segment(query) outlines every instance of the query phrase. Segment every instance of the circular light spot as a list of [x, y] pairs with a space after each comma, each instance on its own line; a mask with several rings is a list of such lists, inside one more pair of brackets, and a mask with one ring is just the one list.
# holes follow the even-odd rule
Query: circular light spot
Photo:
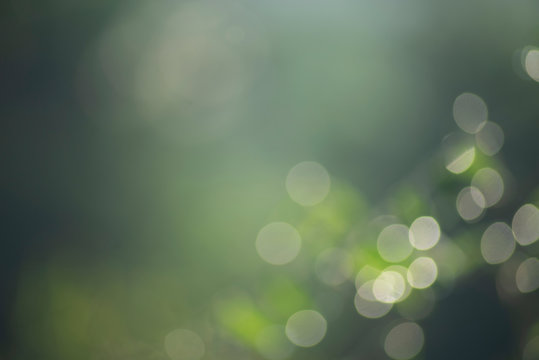
[[532, 244], [539, 239], [539, 209], [535, 206], [531, 204], [525, 204], [514, 215], [512, 222], [512, 227], [516, 240], [519, 244], [524, 246]]
[[475, 158], [475, 147], [470, 148], [466, 149], [460, 153], [446, 165], [446, 169], [455, 174], [459, 174], [463, 172], [469, 168], [472, 164]]
[[406, 267], [399, 265], [392, 265], [384, 269], [385, 272], [392, 271], [399, 273], [402, 277], [404, 284], [404, 290], [403, 294], [394, 302], [401, 302], [405, 300], [411, 293], [412, 289], [411, 287], [405, 280], [407, 276], [408, 269]]
[[382, 317], [386, 315], [390, 311], [393, 306], [393, 303], [383, 303], [373, 300], [366, 299], [357, 293], [354, 299], [354, 304], [356, 309], [358, 313], [364, 317], [373, 319]]
[[371, 281], [368, 281], [364, 284], [357, 290], [357, 294], [364, 299], [372, 301], [377, 301], [375, 297], [373, 292], [373, 288], [374, 280], [369, 280]]
[[377, 241], [377, 248], [380, 255], [384, 260], [391, 262], [399, 262], [404, 260], [413, 252], [413, 248], [409, 241], [408, 230], [406, 226], [399, 224], [393, 224], [384, 228], [379, 235]]
[[422, 349], [424, 342], [424, 336], [422, 328], [418, 324], [411, 322], [407, 322], [398, 325], [391, 329], [385, 338], [384, 349], [387, 355], [392, 358], [398, 360], [407, 360], [417, 355]]
[[380, 274], [380, 270], [377, 269], [369, 265], [365, 265], [357, 274], [355, 280], [355, 285], [357, 290], [359, 290], [362, 285], [371, 280], [373, 280]]
[[288, 224], [283, 222], [275, 222], [267, 225], [260, 230], [256, 240], [256, 249], [261, 258], [267, 262], [274, 265], [282, 265], [288, 263], [294, 259], [299, 252], [301, 245], [301, 237], [295, 228]]
[[488, 112], [485, 102], [477, 95], [470, 93], [463, 93], [456, 98], [453, 105], [453, 114], [455, 121], [460, 128], [467, 133], [474, 134], [480, 130], [487, 120]]
[[321, 281], [329, 285], [338, 285], [349, 279], [352, 274], [353, 268], [353, 259], [346, 251], [336, 248], [324, 250], [318, 257], [315, 266], [315, 272]]
[[539, 50], [537, 49], [530, 49], [527, 53], [524, 61], [525, 69], [528, 75], [534, 80], [538, 82], [539, 82]]
[[523, 293], [528, 293], [534, 291], [539, 288], [539, 260], [536, 258], [530, 258], [523, 261], [518, 268], [516, 274], [516, 280], [517, 288]]
[[437, 246], [430, 251], [429, 254], [437, 264], [438, 272], [437, 280], [440, 285], [447, 290], [452, 288], [456, 278], [467, 270], [469, 266], [466, 255], [460, 247], [452, 241], [442, 235], [442, 238]]
[[406, 287], [405, 282], [403, 276], [399, 273], [395, 271], [383, 271], [375, 280], [372, 287], [372, 291], [376, 299], [377, 300], [384, 303], [394, 303], [398, 301], [404, 295]]
[[286, 179], [286, 188], [290, 197], [299, 204], [305, 206], [312, 206], [322, 201], [327, 195], [330, 189], [330, 178], [328, 173], [323, 166], [316, 162], [306, 161], [298, 164], [291, 169]]
[[[480, 191], [484, 198], [485, 206], [490, 207], [494, 205], [499, 202], [502, 197], [504, 190], [504, 184], [503, 180], [501, 176], [496, 170], [489, 168], [484, 168], [477, 171], [473, 177], [471, 183], [472, 186], [476, 188]], [[480, 198], [479, 203], [480, 206], [482, 201]]]
[[287, 336], [291, 342], [298, 346], [305, 347], [310, 347], [316, 345], [322, 340], [326, 333], [327, 323], [324, 317], [319, 313], [313, 310], [303, 310], [298, 312], [297, 312], [290, 317], [287, 322], [285, 331]]
[[459, 174], [464, 172], [472, 165], [475, 158], [475, 148], [472, 139], [469, 135], [460, 133], [450, 133], [442, 139], [442, 147], [445, 160], [445, 165], [447, 170], [455, 174]]
[[438, 272], [436, 264], [434, 260], [428, 257], [420, 257], [413, 261], [408, 270], [407, 277], [408, 281], [412, 287], [420, 289], [426, 288], [432, 285], [437, 278]]
[[498, 264], [504, 262], [510, 258], [515, 249], [515, 243], [513, 234], [511, 228], [506, 224], [502, 222], [498, 222], [489, 226], [485, 231], [481, 239], [481, 253], [486, 262], [490, 264]]
[[201, 358], [205, 352], [205, 346], [199, 335], [187, 329], [176, 329], [165, 336], [164, 344], [165, 350], [169, 357], [174, 360], [196, 360]]
[[501, 127], [497, 124], [493, 122], [487, 121], [478, 133], [475, 134], [475, 140], [478, 148], [485, 154], [489, 156], [492, 156], [499, 152], [504, 142], [504, 133]]
[[539, 336], [535, 336], [537, 337], [532, 338], [526, 345], [523, 350], [523, 360], [535, 360], [539, 359]]
[[485, 199], [483, 195], [477, 188], [473, 187], [464, 187], [459, 193], [457, 197], [456, 206], [458, 212], [461, 217], [462, 218], [467, 221], [472, 221], [478, 218], [483, 212], [486, 205]]
[[424, 216], [418, 218], [411, 224], [409, 232], [409, 238], [410, 242], [416, 249], [421, 250], [427, 250], [435, 246], [438, 242], [440, 238], [441, 233], [440, 228], [438, 222], [433, 218], [428, 216]]
[[272, 325], [261, 330], [257, 336], [255, 343], [257, 349], [263, 357], [269, 360], [281, 360], [286, 358], [293, 352], [293, 347], [287, 339], [285, 335], [285, 330], [284, 326], [278, 325]]

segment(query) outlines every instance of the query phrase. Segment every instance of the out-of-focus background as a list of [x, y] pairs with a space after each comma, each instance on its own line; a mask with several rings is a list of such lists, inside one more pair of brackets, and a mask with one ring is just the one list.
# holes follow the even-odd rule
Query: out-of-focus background
[[2, 247], [0, 253], [0, 359], [184, 360], [293, 359], [539, 359], [539, 31], [539, 2], [530, 0], [463, 1], [269, 0], [118, 1], [14, 0], [1, 2], [0, 74]]

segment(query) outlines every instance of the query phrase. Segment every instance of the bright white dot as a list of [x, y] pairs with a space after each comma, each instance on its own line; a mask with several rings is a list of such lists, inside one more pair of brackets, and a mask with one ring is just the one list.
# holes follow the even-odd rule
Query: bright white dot
[[468, 221], [472, 221], [478, 218], [483, 212], [485, 208], [486, 204], [485, 198], [481, 192], [477, 188], [473, 187], [464, 187], [459, 193], [457, 197], [456, 206], [457, 210], [459, 214], [464, 220]]
[[424, 216], [418, 218], [411, 224], [409, 232], [409, 239], [411, 243], [416, 249], [421, 250], [427, 250], [435, 246], [438, 242], [440, 238], [441, 233], [440, 228], [438, 222], [433, 218], [428, 216]]
[[524, 246], [532, 244], [539, 239], [539, 209], [535, 206], [531, 204], [525, 204], [514, 215], [512, 222], [512, 228], [516, 239], [519, 244]]
[[351, 277], [354, 265], [352, 257], [344, 250], [336, 248], [332, 248], [324, 251], [318, 256], [315, 266], [315, 272], [321, 281], [329, 285], [339, 285]]
[[269, 224], [262, 228], [258, 234], [256, 241], [256, 249], [261, 258], [267, 262], [274, 265], [282, 265], [288, 263], [294, 259], [300, 251], [301, 243], [301, 237], [295, 228], [288, 224], [283, 222], [275, 222]]
[[432, 285], [437, 278], [438, 272], [436, 264], [434, 260], [428, 257], [420, 257], [413, 261], [408, 270], [407, 277], [408, 281], [412, 287], [420, 289], [426, 288]]
[[534, 80], [539, 82], [539, 50], [537, 49], [530, 49], [527, 53], [524, 61], [525, 69], [529, 76]]
[[476, 143], [478, 148], [485, 154], [489, 156], [492, 156], [499, 152], [503, 145], [504, 141], [504, 133], [502, 128], [497, 124], [493, 122], [488, 121], [475, 136]]
[[463, 172], [469, 168], [472, 164], [475, 158], [475, 149], [472, 145], [472, 147], [466, 149], [460, 153], [455, 157], [448, 162], [446, 166], [446, 169], [455, 174], [459, 174]]
[[511, 228], [506, 224], [502, 222], [498, 222], [489, 226], [485, 231], [481, 239], [481, 253], [486, 262], [490, 264], [498, 264], [504, 262], [510, 258], [515, 249], [515, 243], [513, 234]]
[[377, 300], [384, 303], [394, 303], [402, 298], [404, 294], [406, 289], [406, 285], [403, 276], [399, 273], [395, 271], [383, 271], [376, 279], [373, 284], [372, 289], [374, 295]]
[[305, 347], [310, 347], [316, 345], [322, 340], [326, 333], [327, 323], [324, 317], [319, 313], [313, 310], [302, 310], [292, 315], [288, 320], [286, 326], [286, 334], [291, 342], [298, 346]]
[[[504, 190], [504, 184], [503, 180], [501, 176], [496, 170], [489, 168], [484, 168], [477, 171], [473, 177], [471, 183], [472, 186], [476, 188], [480, 191], [484, 198], [486, 208], [494, 205], [499, 202], [502, 197]], [[480, 205], [482, 200], [480, 199], [478, 204]]]
[[407, 322], [398, 325], [389, 331], [385, 339], [384, 348], [387, 355], [392, 358], [398, 360], [407, 360], [417, 355], [421, 350], [424, 344], [424, 334], [422, 329], [418, 324], [411, 322]]
[[285, 335], [285, 327], [280, 325], [272, 325], [261, 330], [257, 336], [255, 343], [257, 349], [263, 357], [269, 360], [282, 360], [287, 358], [293, 351], [293, 346], [287, 339]]
[[354, 299], [354, 304], [356, 309], [358, 313], [364, 317], [373, 319], [382, 317], [386, 315], [390, 311], [393, 306], [393, 303], [382, 303], [375, 300], [371, 300], [363, 298], [358, 292]]
[[199, 335], [187, 329], [176, 329], [169, 333], [165, 337], [164, 344], [165, 350], [169, 357], [174, 360], [198, 360], [205, 354], [205, 346]]
[[330, 188], [330, 178], [328, 173], [323, 166], [316, 162], [306, 161], [298, 164], [291, 169], [286, 179], [286, 188], [290, 197], [296, 202], [304, 206], [312, 206], [322, 201], [328, 195]]
[[530, 258], [523, 261], [518, 268], [516, 274], [516, 280], [517, 288], [523, 293], [528, 293], [534, 291], [539, 288], [539, 260], [536, 258]]
[[485, 102], [477, 95], [470, 93], [463, 93], [456, 98], [453, 105], [453, 114], [455, 121], [460, 128], [467, 133], [474, 134], [480, 130], [487, 120], [488, 116], [488, 111]]
[[536, 336], [530, 340], [526, 345], [523, 350], [523, 360], [535, 360], [539, 359], [539, 336]]
[[377, 239], [377, 248], [380, 255], [383, 259], [389, 262], [399, 262], [404, 260], [413, 252], [413, 248], [409, 240], [408, 229], [406, 226], [399, 224], [394, 224], [388, 226], [382, 230]]

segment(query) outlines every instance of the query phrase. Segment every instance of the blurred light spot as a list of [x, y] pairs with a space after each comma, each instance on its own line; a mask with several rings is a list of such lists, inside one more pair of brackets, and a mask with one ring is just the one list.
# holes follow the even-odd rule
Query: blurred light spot
[[442, 235], [441, 239], [438, 245], [429, 251], [430, 256], [435, 260], [438, 270], [437, 282], [445, 287], [445, 291], [451, 289], [457, 276], [466, 271], [467, 265], [467, 259], [466, 255], [459, 246], [449, 239]]
[[[204, 108], [214, 108], [240, 101], [254, 79], [257, 66], [265, 56], [265, 51], [258, 48], [265, 40], [256, 34], [256, 26], [248, 26], [250, 16], [238, 8], [233, 10], [223, 1], [204, 1], [182, 2], [177, 10], [170, 9], [159, 17], [159, 24], [152, 24], [156, 33], [140, 58], [134, 82], [135, 91], [140, 100], [141, 105], [152, 114], [156, 112], [174, 111], [181, 107], [195, 108], [199, 111]], [[249, 33], [257, 39], [243, 47], [235, 46], [222, 38], [241, 39], [241, 32], [238, 23], [248, 27]], [[140, 38], [135, 36], [134, 47], [141, 45], [136, 42]]]
[[484, 101], [477, 95], [470, 93], [463, 93], [456, 98], [453, 105], [453, 114], [455, 121], [460, 128], [467, 133], [474, 134], [478, 132], [487, 121], [488, 113], [487, 107]]
[[472, 147], [465, 150], [450, 162], [446, 164], [446, 169], [455, 174], [459, 174], [463, 172], [469, 168], [472, 164], [475, 158], [475, 149], [476, 148]]
[[301, 245], [301, 237], [295, 228], [288, 224], [283, 222], [275, 222], [269, 224], [262, 228], [258, 234], [256, 241], [256, 249], [261, 258], [267, 262], [274, 265], [282, 265], [288, 263], [294, 259], [300, 251]]
[[316, 162], [306, 161], [298, 164], [291, 169], [286, 179], [286, 188], [290, 197], [296, 202], [304, 206], [312, 206], [322, 201], [327, 195], [330, 189], [330, 178], [328, 173], [323, 166]]
[[411, 322], [407, 322], [398, 325], [391, 329], [385, 339], [384, 348], [387, 355], [392, 358], [398, 360], [404, 360], [409, 359], [417, 355], [421, 350], [424, 344], [424, 336], [422, 328], [418, 324]]
[[403, 279], [406, 279], [408, 270], [406, 267], [399, 265], [392, 265], [384, 269], [384, 272], [392, 271], [398, 273], [402, 276], [404, 284], [404, 290], [403, 294], [394, 302], [401, 302], [405, 300], [410, 294], [412, 290], [411, 286]]
[[519, 265], [513, 256], [513, 258], [506, 262], [501, 265], [498, 270], [496, 277], [496, 286], [498, 294], [502, 299], [509, 299], [520, 293], [516, 285], [516, 271]]
[[400, 299], [404, 295], [405, 291], [405, 283], [404, 279], [402, 275], [395, 271], [383, 271], [374, 281], [372, 288], [373, 293], [376, 299], [377, 300], [384, 303], [394, 303]]
[[486, 204], [485, 198], [481, 192], [477, 188], [473, 187], [464, 187], [459, 193], [457, 197], [456, 206], [458, 212], [461, 217], [462, 218], [467, 221], [472, 221], [478, 218], [483, 212], [485, 208]]
[[367, 282], [368, 281], [373, 280], [380, 274], [380, 270], [377, 269], [369, 265], [365, 265], [357, 274], [355, 280], [355, 285], [357, 290], [359, 290], [361, 286]]
[[[480, 191], [484, 198], [485, 206], [490, 207], [494, 205], [499, 202], [502, 197], [504, 190], [504, 184], [503, 180], [501, 176], [496, 170], [489, 168], [484, 168], [477, 171], [473, 177], [471, 183], [472, 186], [476, 188]], [[483, 199], [479, 198], [478, 201], [478, 205], [482, 204]], [[476, 195], [473, 192], [472, 195]]]
[[329, 285], [338, 285], [343, 283], [343, 282], [351, 277], [354, 265], [352, 257], [344, 250], [336, 248], [332, 248], [324, 251], [318, 256], [315, 266], [315, 272], [321, 281]]
[[523, 360], [535, 360], [539, 359], [539, 336], [536, 336], [529, 341], [528, 341], [523, 350]]
[[285, 335], [285, 330], [284, 326], [278, 325], [272, 325], [261, 330], [257, 336], [255, 343], [257, 349], [263, 357], [269, 360], [283, 360], [290, 356], [294, 348], [287, 339]]
[[406, 226], [399, 224], [394, 224], [386, 227], [380, 233], [377, 240], [377, 248], [380, 255], [384, 260], [391, 262], [399, 262], [404, 260], [413, 252], [413, 248], [409, 240], [408, 229]]
[[201, 338], [195, 333], [189, 330], [183, 329], [176, 329], [166, 335], [164, 343], [165, 350], [169, 357], [174, 360], [196, 360], [201, 358], [205, 352], [205, 346]]
[[475, 134], [475, 140], [478, 148], [485, 154], [489, 156], [492, 156], [499, 152], [503, 145], [504, 141], [504, 133], [501, 127], [497, 124], [488, 120], [478, 133]]
[[417, 321], [423, 319], [429, 315], [435, 307], [436, 297], [433, 290], [429, 288], [424, 289], [424, 290], [411, 293], [410, 297], [406, 300], [397, 304], [397, 309], [400, 315], [409, 320]]
[[393, 306], [393, 303], [385, 303], [379, 302], [374, 299], [366, 299], [357, 293], [354, 299], [354, 304], [356, 309], [358, 313], [364, 317], [373, 319], [382, 317], [386, 315], [390, 311]]
[[302, 310], [292, 315], [288, 320], [286, 326], [286, 334], [291, 342], [298, 346], [305, 347], [310, 347], [319, 343], [325, 336], [327, 327], [327, 323], [324, 317], [319, 313], [313, 310]]
[[523, 261], [518, 268], [516, 274], [516, 280], [517, 288], [523, 293], [528, 293], [534, 291], [539, 288], [539, 260], [536, 258], [530, 258]]
[[388, 226], [389, 225], [394, 224], [399, 222], [399, 220], [396, 216], [392, 215], [381, 215], [371, 220], [371, 221], [369, 225], [376, 229], [383, 229], [383, 228]]
[[416, 249], [421, 250], [427, 250], [435, 246], [438, 242], [440, 238], [440, 228], [438, 222], [433, 218], [428, 216], [424, 216], [418, 218], [411, 224], [409, 232], [409, 239], [411, 243]]
[[420, 289], [426, 288], [432, 285], [437, 278], [438, 272], [436, 264], [434, 260], [428, 257], [420, 257], [415, 260], [411, 264], [408, 269], [407, 277], [408, 281], [412, 287]]
[[467, 134], [453, 132], [443, 138], [442, 143], [442, 147], [446, 169], [455, 174], [459, 174], [467, 170], [472, 165], [475, 158], [475, 149], [473, 139]]
[[502, 222], [498, 222], [489, 226], [485, 231], [481, 239], [481, 253], [486, 262], [490, 264], [498, 264], [504, 262], [510, 258], [515, 249], [515, 243], [513, 234], [511, 228], [506, 224]]
[[535, 206], [531, 204], [525, 204], [514, 215], [512, 222], [512, 227], [516, 240], [519, 244], [524, 246], [532, 244], [539, 239], [539, 209]]
[[535, 49], [531, 48], [533, 49], [528, 50], [527, 54], [526, 54], [524, 63], [527, 74], [534, 80], [539, 82], [539, 49]]
[[357, 293], [358, 295], [364, 299], [372, 301], [377, 301], [375, 295], [374, 297], [373, 288], [374, 280], [369, 280], [358, 288]]

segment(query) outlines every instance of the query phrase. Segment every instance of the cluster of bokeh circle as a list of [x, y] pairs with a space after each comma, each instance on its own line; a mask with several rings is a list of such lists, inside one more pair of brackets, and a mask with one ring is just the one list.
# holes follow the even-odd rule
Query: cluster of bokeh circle
[[[389, 313], [395, 303], [402, 301], [410, 295], [412, 289], [426, 289], [436, 281], [438, 271], [436, 263], [430, 256], [417, 256], [407, 268], [398, 264], [409, 258], [414, 250], [425, 251], [434, 248], [442, 237], [439, 223], [432, 216], [420, 216], [409, 227], [396, 223], [385, 226], [377, 237], [377, 250], [381, 258], [392, 264], [381, 271], [369, 265], [364, 265], [354, 277], [354, 266], [352, 258], [345, 249], [329, 247], [321, 252], [315, 261], [314, 270], [319, 280], [329, 285], [338, 285], [353, 278], [357, 290], [353, 300], [357, 312], [364, 317], [373, 319], [380, 318]], [[331, 181], [327, 170], [319, 163], [312, 161], [306, 161], [298, 164], [289, 171], [285, 183], [286, 189], [291, 199], [302, 206], [314, 206], [323, 201], [330, 191]], [[301, 250], [301, 236], [293, 225], [283, 222], [273, 222], [263, 227], [259, 232], [255, 242], [258, 255], [266, 262], [273, 265], [282, 265], [292, 262]], [[323, 340], [327, 330], [327, 322], [323, 314], [314, 309], [303, 309], [291, 315], [284, 328], [285, 333], [290, 342], [301, 347], [311, 347]], [[387, 332], [384, 342], [384, 351], [393, 359], [410, 359], [421, 351], [424, 341], [423, 329], [416, 322], [402, 321]]]
[[[461, 250], [446, 239], [435, 217], [426, 214], [415, 219], [409, 226], [393, 221], [384, 224], [376, 239], [376, 248], [379, 256], [389, 265], [382, 269], [366, 264], [355, 273], [354, 260], [346, 249], [329, 246], [318, 255], [313, 271], [321, 282], [334, 286], [350, 281], [354, 282], [356, 291], [352, 301], [358, 314], [365, 318], [374, 319], [382, 318], [415, 291], [422, 291], [421, 310], [426, 317], [436, 298], [429, 289], [439, 278], [439, 265], [432, 254], [437, 250], [442, 253], [457, 253]], [[487, 105], [479, 95], [467, 92], [456, 96], [453, 105], [453, 117], [460, 130], [443, 138], [442, 147], [446, 170], [458, 176], [470, 170], [479, 152], [488, 157], [496, 156], [504, 144], [504, 132], [501, 126], [489, 119]], [[490, 265], [502, 265], [510, 260], [518, 247], [528, 247], [539, 240], [539, 210], [534, 204], [528, 203], [519, 207], [507, 222], [498, 221], [487, 225], [478, 243], [483, 260]], [[325, 338], [329, 323], [319, 309], [307, 308], [291, 314], [285, 324], [278, 324], [265, 328], [257, 339], [256, 346], [261, 355], [270, 360], [283, 360], [290, 356], [294, 347], [314, 347]], [[504, 196], [505, 184], [503, 173], [491, 167], [482, 167], [473, 174], [470, 184], [461, 189], [455, 199], [455, 210], [466, 223], [476, 223], [482, 220], [488, 209], [499, 205]], [[268, 223], [260, 229], [255, 241], [256, 251], [261, 259], [273, 266], [280, 266], [294, 262], [302, 248], [302, 235], [293, 225], [283, 221]], [[294, 202], [304, 207], [313, 207], [324, 201], [331, 190], [331, 178], [324, 166], [314, 161], [305, 161], [296, 165], [289, 171], [285, 181], [286, 192]], [[385, 353], [392, 359], [403, 360], [414, 358], [422, 351], [425, 341], [424, 331], [418, 323], [405, 317], [384, 332], [381, 344]], [[202, 338], [190, 329], [175, 329], [165, 336], [164, 346], [167, 354], [173, 360], [197, 360], [203, 357], [206, 349]], [[502, 286], [512, 287], [524, 294], [539, 290], [539, 259], [531, 256], [520, 256], [510, 272], [502, 271]], [[531, 79], [539, 82], [539, 49], [527, 48], [523, 50], [522, 65]], [[522, 351], [523, 359], [527, 360], [539, 357], [539, 336], [528, 339]], [[401, 265], [406, 259], [408, 266]], [[284, 338], [289, 344], [282, 344]], [[275, 347], [275, 341], [282, 343]]]
[[[437, 281], [438, 267], [436, 262], [427, 252], [436, 247], [443, 236], [439, 223], [433, 216], [425, 215], [417, 218], [408, 226], [398, 223], [389, 224], [380, 231], [377, 240], [377, 252], [385, 262], [393, 264], [381, 270], [368, 265], [363, 266], [355, 276], [356, 293], [354, 299], [355, 308], [362, 317], [374, 319], [380, 318], [389, 313], [395, 304], [403, 301], [415, 290], [427, 289]], [[456, 97], [453, 106], [453, 118], [462, 132], [448, 135], [443, 141], [446, 170], [458, 176], [471, 168], [478, 150], [487, 156], [495, 156], [504, 144], [504, 132], [500, 125], [488, 120], [488, 111], [486, 103], [480, 96], [472, 93], [463, 93]], [[510, 222], [495, 222], [486, 227], [479, 243], [481, 254], [485, 262], [492, 265], [502, 264], [510, 259], [518, 246], [525, 247], [535, 243], [539, 238], [539, 209], [533, 204], [528, 203], [518, 208]], [[504, 194], [504, 179], [498, 170], [485, 166], [474, 173], [470, 184], [462, 189], [455, 198], [455, 210], [464, 221], [471, 223], [480, 221], [488, 209], [499, 204]], [[324, 200], [330, 191], [331, 181], [327, 170], [318, 162], [306, 161], [298, 164], [289, 171], [285, 183], [288, 194], [293, 201], [305, 207], [315, 206]], [[302, 244], [301, 234], [292, 225], [284, 222], [272, 222], [261, 229], [256, 239], [256, 250], [262, 259], [271, 265], [282, 265], [292, 262], [300, 252]], [[421, 353], [425, 337], [420, 324], [403, 320], [387, 332], [383, 343], [385, 354], [394, 359], [410, 359]], [[284, 328], [287, 338], [295, 345], [305, 347], [315, 346], [324, 338], [327, 328], [327, 322], [322, 314], [312, 309], [305, 309], [291, 315]], [[329, 247], [318, 255], [314, 271], [321, 281], [330, 285], [337, 285], [353, 277], [354, 262], [345, 249]], [[539, 260], [533, 256], [522, 259], [513, 277], [513, 282], [521, 293], [528, 293], [539, 289]], [[407, 267], [400, 264], [411, 256], [414, 251], [417, 255]]]

